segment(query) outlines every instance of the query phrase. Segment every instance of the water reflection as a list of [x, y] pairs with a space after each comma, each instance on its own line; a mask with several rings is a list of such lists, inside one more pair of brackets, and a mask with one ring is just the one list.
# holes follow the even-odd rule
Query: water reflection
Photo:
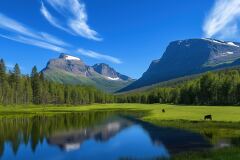
[[170, 153], [172, 154], [181, 153], [179, 152], [197, 151], [209, 148], [212, 146], [210, 144], [202, 135], [191, 132], [184, 130], [173, 128], [163, 127], [159, 127], [143, 121], [141, 121], [137, 119], [129, 118], [134, 122], [140, 124], [148, 133], [151, 138], [152, 142], [155, 144], [162, 143], [168, 148]]
[[197, 151], [212, 147], [209, 142], [205, 137], [198, 134], [178, 129], [162, 127], [160, 127], [144, 122], [132, 117], [126, 116], [118, 116], [113, 112], [84, 112], [86, 113], [60, 114], [49, 117], [45, 116], [36, 116], [32, 118], [4, 118], [0, 119], [0, 159], [84, 159], [114, 159], [135, 158], [139, 159], [154, 158], [168, 158], [172, 155], [183, 152], [192, 151]]
[[81, 129], [64, 132], [57, 132], [50, 136], [47, 140], [49, 144], [58, 146], [63, 150], [68, 151], [75, 150], [79, 149], [82, 143], [87, 140], [92, 139], [99, 142], [103, 142], [107, 141], [121, 131], [130, 126], [133, 125], [130, 121], [126, 121], [125, 119], [118, 118], [116, 119], [111, 119], [111, 121], [106, 122], [103, 124], [99, 124], [95, 126], [87, 128], [83, 128]]

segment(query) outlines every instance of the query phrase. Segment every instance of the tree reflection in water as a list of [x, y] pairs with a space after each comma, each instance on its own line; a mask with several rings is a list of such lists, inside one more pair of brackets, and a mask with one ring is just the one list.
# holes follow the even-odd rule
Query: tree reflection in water
[[[68, 155], [63, 156], [76, 156], [74, 151], [78, 151], [82, 156], [89, 156], [89, 149], [95, 148], [95, 153], [101, 155], [103, 151], [111, 149], [113, 144], [117, 143], [118, 147], [114, 152], [120, 156], [128, 154], [135, 156], [143, 156], [147, 155], [152, 156], [159, 156], [165, 158], [178, 153], [192, 151], [200, 151], [202, 150], [217, 147], [210, 143], [211, 136], [213, 137], [212, 133], [206, 133], [203, 135], [180, 129], [165, 127], [160, 127], [140, 120], [131, 116], [126, 116], [126, 114], [119, 116], [119, 113], [102, 111], [103, 112], [90, 112], [74, 113], [62, 114], [58, 114], [50, 116], [36, 116], [29, 118], [24, 117], [0, 118], [0, 157], [4, 154], [4, 150], [11, 149], [13, 154], [18, 155], [20, 145], [25, 145], [25, 151], [31, 148], [31, 152], [23, 152], [25, 153], [34, 154], [41, 145], [42, 149], [47, 150], [52, 146], [60, 149]], [[239, 145], [239, 139], [234, 139], [234, 141], [227, 141], [232, 145]], [[108, 152], [103, 156], [113, 156], [113, 153]], [[83, 149], [81, 147], [86, 141], [87, 143]], [[73, 154], [67, 154], [70, 150]], [[48, 153], [44, 153], [47, 157], [50, 151]], [[56, 152], [56, 154], [60, 154], [60, 152]], [[36, 156], [40, 154], [39, 152]]]
[[81, 129], [88, 128], [102, 122], [113, 115], [113, 112], [83, 112], [85, 113], [58, 114], [51, 116], [35, 116], [31, 118], [22, 117], [10, 118], [0, 118], [0, 155], [2, 155], [4, 151], [4, 142], [8, 142], [11, 144], [14, 154], [16, 154], [18, 150], [20, 144], [23, 143], [26, 145], [30, 142], [31, 144], [31, 148], [33, 152], [36, 150], [38, 144], [43, 142], [44, 138], [51, 137], [54, 133], [67, 131], [77, 129]]

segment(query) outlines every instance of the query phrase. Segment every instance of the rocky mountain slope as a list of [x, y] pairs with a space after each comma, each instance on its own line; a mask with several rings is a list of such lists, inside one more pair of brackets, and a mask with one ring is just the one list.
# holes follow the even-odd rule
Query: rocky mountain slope
[[120, 90], [120, 92], [140, 88], [146, 86], [152, 85], [161, 82], [166, 81], [177, 78], [191, 75], [213, 70], [225, 68], [235, 66], [240, 64], [240, 43], [234, 42], [228, 42], [212, 39], [188, 39], [184, 40], [174, 41], [169, 44], [166, 50], [161, 58], [153, 61], [147, 71], [143, 74], [141, 78], [130, 85]]
[[122, 80], [127, 81], [132, 80], [131, 78], [125, 75], [123, 75], [117, 72], [112, 68], [109, 65], [102, 63], [98, 64], [96, 64], [91, 67], [98, 73], [106, 77], [111, 80]]
[[59, 58], [50, 60], [47, 64], [46, 69], [45, 67], [42, 71], [46, 79], [61, 83], [70, 84], [74, 84], [93, 85], [102, 90], [112, 92], [116, 91], [124, 87], [125, 87], [134, 81], [133, 79], [127, 76], [121, 74], [116, 71], [108, 65], [103, 63], [99, 64], [96, 64], [92, 66], [87, 65], [79, 58], [72, 56], [64, 54], [60, 54]]

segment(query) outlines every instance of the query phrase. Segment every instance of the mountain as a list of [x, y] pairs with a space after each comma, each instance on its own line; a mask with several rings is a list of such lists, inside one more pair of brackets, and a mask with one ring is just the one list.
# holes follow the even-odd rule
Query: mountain
[[109, 65], [102, 63], [98, 64], [96, 64], [92, 66], [95, 71], [100, 74], [106, 77], [111, 80], [118, 80], [120, 79], [126, 81], [132, 80], [131, 78], [125, 75], [123, 75], [117, 72], [112, 68]]
[[141, 78], [136, 81], [128, 86], [120, 90], [119, 92], [127, 91], [143, 87], [170, 80], [190, 75], [202, 73], [208, 71], [226, 68], [229, 67], [236, 66], [240, 64], [240, 43], [234, 42], [227, 42], [214, 39], [189, 39], [185, 40], [180, 40], [171, 42], [168, 46], [166, 50], [161, 58], [153, 61], [147, 71], [143, 74]]
[[69, 84], [74, 84], [91, 85], [96, 86], [96, 87], [105, 91], [114, 92], [128, 85], [134, 81], [133, 79], [127, 76], [121, 74], [116, 71], [108, 65], [103, 63], [99, 64], [96, 64], [92, 66], [87, 65], [79, 58], [69, 55], [65, 54], [61, 54], [58, 59], [53, 59], [48, 62], [46, 67], [42, 71], [46, 79], [60, 83]]

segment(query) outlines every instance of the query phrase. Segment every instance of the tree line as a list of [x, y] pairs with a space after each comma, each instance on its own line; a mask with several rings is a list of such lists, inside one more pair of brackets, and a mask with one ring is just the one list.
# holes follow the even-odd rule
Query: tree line
[[61, 84], [46, 80], [43, 74], [38, 72], [35, 65], [32, 69], [31, 75], [22, 75], [17, 63], [12, 70], [7, 72], [3, 58], [0, 61], [0, 104], [6, 105], [11, 104], [69, 104], [73, 105], [99, 103], [143, 103], [147, 104], [158, 103], [186, 104], [203, 105], [240, 105], [240, 69], [237, 68], [205, 73], [193, 79], [187, 80], [177, 84], [157, 87], [144, 91], [115, 95], [101, 91], [92, 86]]
[[7, 71], [6, 66], [2, 58], [0, 61], [0, 104], [8, 105], [9, 104], [72, 104], [76, 105], [80, 104], [103, 103], [110, 103], [114, 101], [113, 95], [106, 93], [95, 88], [91, 86], [75, 85], [66, 85], [52, 82], [45, 79], [43, 74], [38, 72], [36, 65], [32, 69], [31, 75], [22, 75], [19, 65], [17, 63], [11, 71]]
[[120, 103], [145, 103], [149, 104], [156, 103], [162, 103], [183, 104], [206, 105], [240, 105], [240, 69], [230, 69], [214, 72], [209, 72], [191, 80], [188, 80], [179, 84], [173, 86], [157, 87], [153, 89], [148, 90], [144, 92], [138, 92], [120, 95], [116, 96], [116, 101]]

